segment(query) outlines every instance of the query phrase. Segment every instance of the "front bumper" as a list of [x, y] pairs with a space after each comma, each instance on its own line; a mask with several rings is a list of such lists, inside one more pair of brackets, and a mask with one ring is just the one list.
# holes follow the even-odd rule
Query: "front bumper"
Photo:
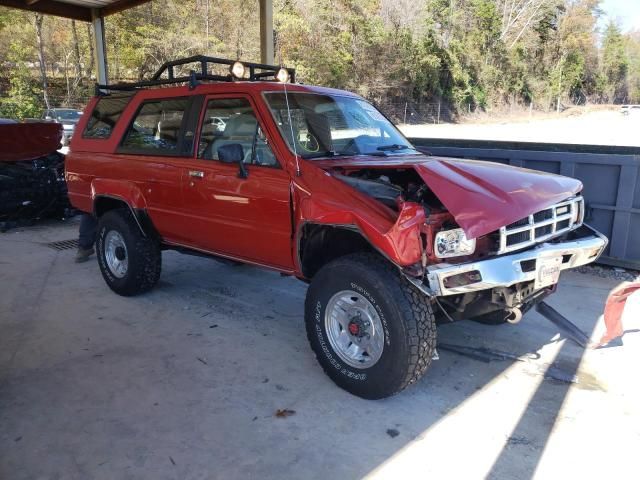
[[[538, 273], [536, 265], [540, 259], [562, 257], [562, 264], [558, 267], [562, 270], [578, 267], [595, 261], [602, 253], [608, 242], [606, 237], [590, 227], [584, 225], [573, 231], [570, 240], [559, 242], [549, 242], [540, 244], [527, 250], [475, 262], [453, 265], [444, 263], [428, 267], [426, 277], [429, 283], [429, 289], [433, 295], [442, 296], [461, 294], [500, 287], [506, 287], [525, 282], [535, 281]], [[451, 282], [451, 277], [470, 272], [474, 272], [472, 277], [481, 279], [472, 283], [461, 285], [457, 282]]]

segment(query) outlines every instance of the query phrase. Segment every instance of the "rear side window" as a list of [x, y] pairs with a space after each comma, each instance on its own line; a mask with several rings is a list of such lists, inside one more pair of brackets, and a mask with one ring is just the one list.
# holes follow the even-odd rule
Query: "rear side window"
[[159, 155], [177, 155], [180, 151], [181, 134], [183, 120], [185, 116], [185, 112], [189, 104], [189, 98], [182, 98], [144, 102], [126, 133], [121, 145], [121, 149], [135, 153]]
[[103, 97], [99, 99], [91, 114], [90, 118], [83, 134], [83, 138], [96, 139], [105, 139], [109, 138], [119, 118], [133, 96], [121, 97]]

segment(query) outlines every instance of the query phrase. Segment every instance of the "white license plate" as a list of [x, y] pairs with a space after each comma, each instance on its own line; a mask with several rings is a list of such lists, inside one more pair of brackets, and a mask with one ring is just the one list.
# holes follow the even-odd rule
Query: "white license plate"
[[556, 284], [559, 280], [562, 262], [562, 257], [545, 258], [537, 259], [537, 265], [535, 282], [534, 286], [536, 290]]

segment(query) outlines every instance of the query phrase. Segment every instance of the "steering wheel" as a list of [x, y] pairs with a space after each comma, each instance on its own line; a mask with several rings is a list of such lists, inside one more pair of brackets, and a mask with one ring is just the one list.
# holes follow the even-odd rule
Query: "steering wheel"
[[304, 140], [299, 140], [298, 142], [301, 148], [306, 151], [310, 153], [317, 153], [320, 149], [320, 144], [317, 138], [311, 133], [307, 132], [305, 136]]

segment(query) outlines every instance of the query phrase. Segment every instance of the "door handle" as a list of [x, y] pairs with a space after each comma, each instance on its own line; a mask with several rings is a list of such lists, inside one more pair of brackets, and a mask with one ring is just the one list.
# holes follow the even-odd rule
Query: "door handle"
[[204, 173], [203, 171], [191, 170], [189, 172], [189, 176], [195, 178], [204, 178]]

